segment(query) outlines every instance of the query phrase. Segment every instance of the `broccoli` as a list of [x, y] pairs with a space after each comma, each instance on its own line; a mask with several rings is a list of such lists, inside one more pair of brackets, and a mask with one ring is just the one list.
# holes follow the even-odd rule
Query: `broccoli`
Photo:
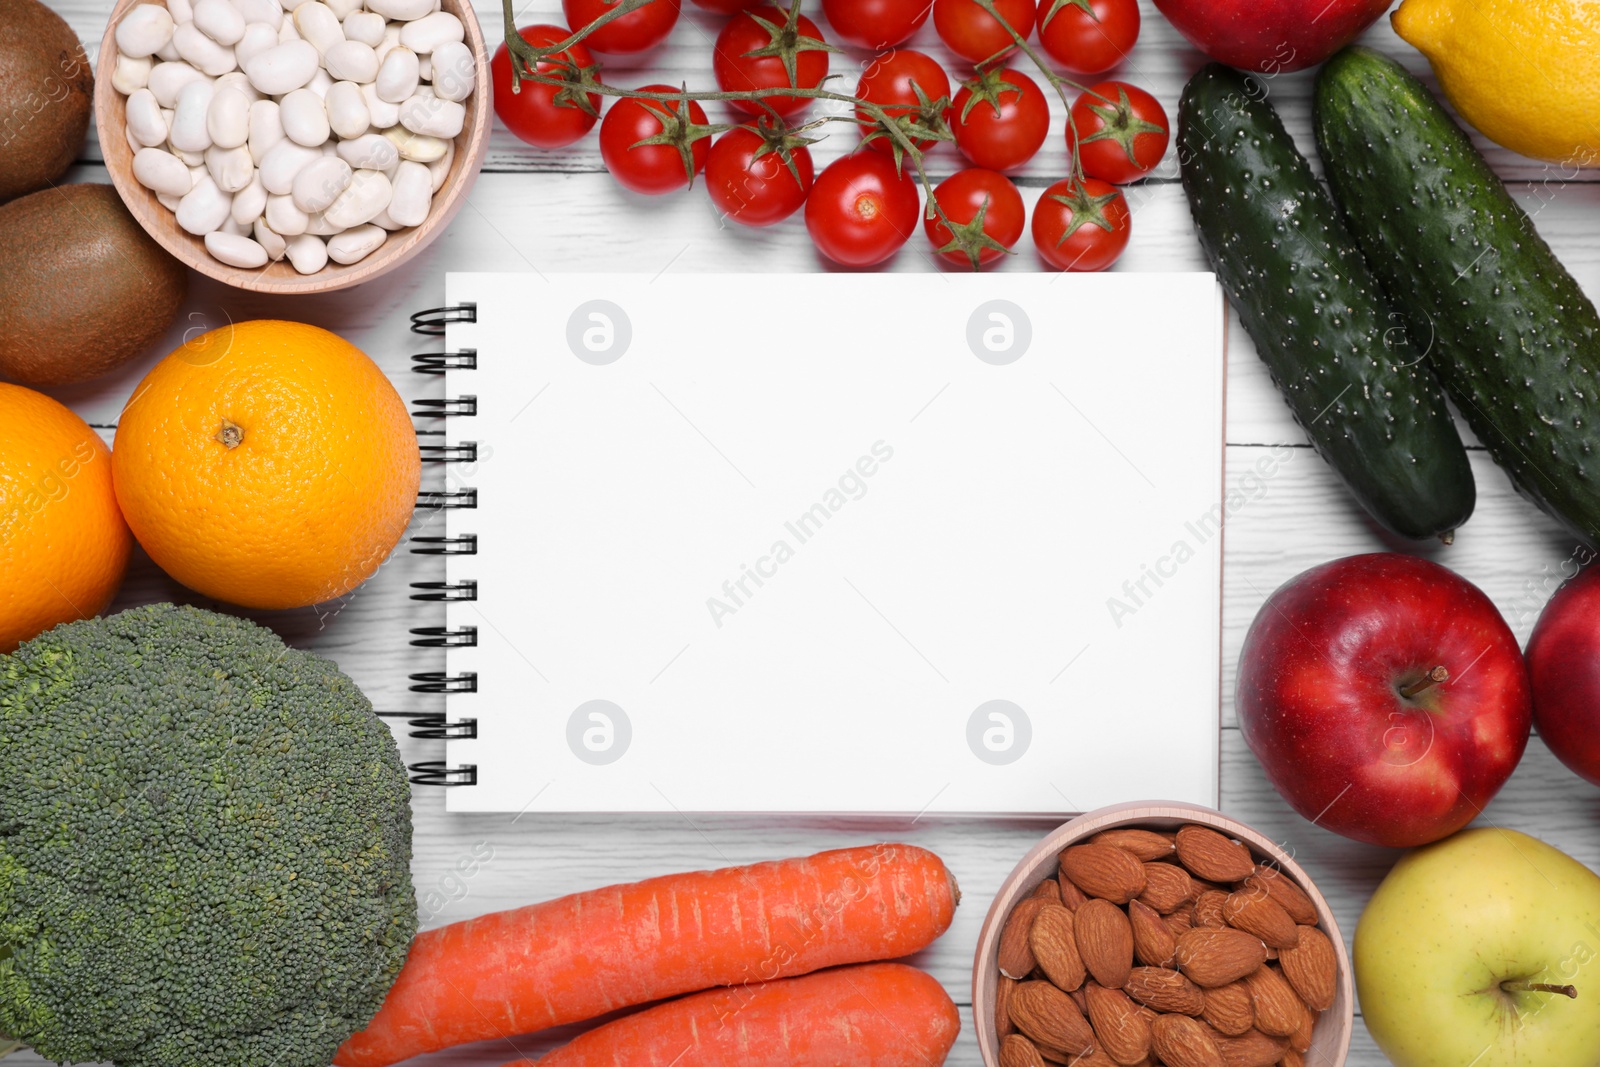
[[412, 882], [409, 784], [393, 738], [354, 683], [327, 660], [285, 646], [271, 631], [241, 619], [189, 607], [157, 604], [55, 628], [0, 659], [0, 1047], [9, 1035], [54, 1061], [111, 1061], [123, 1067], [327, 1067], [339, 1045], [373, 1017], [402, 966], [417, 924]]

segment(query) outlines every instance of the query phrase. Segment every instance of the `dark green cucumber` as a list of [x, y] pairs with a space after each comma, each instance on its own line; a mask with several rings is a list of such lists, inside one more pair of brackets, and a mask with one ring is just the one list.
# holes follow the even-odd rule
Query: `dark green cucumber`
[[1427, 359], [1475, 433], [1522, 493], [1591, 545], [1600, 545], [1600, 316], [1465, 135], [1423, 85], [1393, 61], [1367, 49], [1351, 48], [1333, 57], [1317, 77], [1314, 127], [1330, 185], [1364, 253], [1415, 337], [1432, 341]]
[[1474, 511], [1476, 484], [1439, 384], [1412, 344], [1329, 196], [1287, 134], [1258, 81], [1214, 63], [1191, 78], [1181, 97], [1178, 135], [1182, 180], [1203, 248], [1295, 418], [1370, 515], [1387, 529], [1409, 538], [1449, 537]]

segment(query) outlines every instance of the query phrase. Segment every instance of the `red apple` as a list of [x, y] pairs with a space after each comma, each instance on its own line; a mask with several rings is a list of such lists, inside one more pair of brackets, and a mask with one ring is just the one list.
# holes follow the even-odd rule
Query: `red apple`
[[1357, 840], [1395, 847], [1415, 846], [1443, 838], [1471, 821], [1498, 791], [1517, 765], [1528, 741], [1532, 711], [1527, 669], [1515, 638], [1494, 605], [1479, 589], [1441, 565], [1392, 552], [1339, 559], [1301, 573], [1270, 596], [1247, 633], [1239, 669], [1237, 708], [1243, 736], [1277, 790], [1297, 812], [1319, 825]]
[[1300, 70], [1320, 63], [1359, 36], [1390, 6], [1391, 0], [1155, 0], [1155, 5], [1193, 45], [1212, 58], [1243, 70], [1271, 74]]
[[1600, 571], [1592, 569], [1581, 572], [1562, 586], [1543, 609], [1527, 645], [1527, 663], [1532, 684], [1534, 715], [1541, 738], [1565, 765], [1590, 782], [1600, 785]]

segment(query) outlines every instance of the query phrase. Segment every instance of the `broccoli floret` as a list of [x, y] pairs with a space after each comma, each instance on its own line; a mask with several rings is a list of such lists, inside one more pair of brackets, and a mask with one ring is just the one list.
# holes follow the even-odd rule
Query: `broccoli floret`
[[341, 1042], [371, 1019], [396, 977], [415, 931], [409, 784], [393, 738], [354, 683], [323, 658], [287, 647], [271, 631], [244, 620], [193, 608], [159, 604], [55, 628], [0, 659], [0, 1030], [57, 1062], [111, 1061], [124, 1067], [327, 1067]]

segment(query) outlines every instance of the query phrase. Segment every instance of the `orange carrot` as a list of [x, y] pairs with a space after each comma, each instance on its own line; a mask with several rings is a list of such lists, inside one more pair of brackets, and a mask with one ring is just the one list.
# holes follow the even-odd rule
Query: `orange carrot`
[[413, 1056], [468, 1042], [522, 1034], [697, 990], [804, 974], [831, 966], [904, 956], [925, 947], [949, 926], [960, 893], [939, 857], [914, 845], [882, 844], [827, 852], [805, 858], [663, 877], [586, 892], [461, 922], [417, 935], [406, 963], [382, 1007], [366, 1029], [347, 1040], [334, 1060], [341, 1067], [384, 1067]]
[[801, 977], [707, 991], [662, 1004], [595, 1028], [537, 1061], [519, 1060], [504, 1067], [940, 1067], [960, 1030], [959, 1012], [941, 985], [923, 971], [893, 962], [844, 967]]

